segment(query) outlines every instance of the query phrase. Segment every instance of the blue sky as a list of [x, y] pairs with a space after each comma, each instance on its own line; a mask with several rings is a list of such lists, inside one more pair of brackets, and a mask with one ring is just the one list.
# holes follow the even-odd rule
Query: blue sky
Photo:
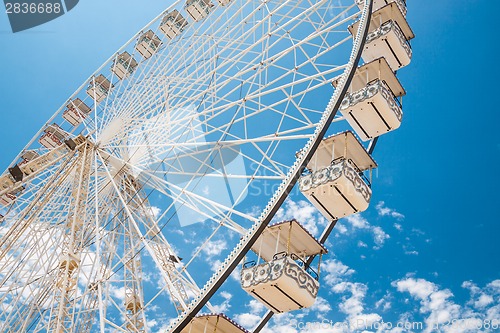
[[[321, 302], [302, 319], [308, 323], [326, 318], [340, 322], [352, 315], [378, 315], [386, 321], [396, 321], [406, 316], [407, 320], [421, 321], [447, 312], [451, 318], [500, 318], [500, 228], [498, 215], [500, 182], [496, 174], [500, 160], [500, 140], [497, 135], [500, 119], [496, 97], [498, 69], [496, 62], [496, 14], [500, 8], [498, 2], [482, 0], [408, 1], [408, 19], [415, 33], [412, 64], [398, 74], [408, 94], [404, 99], [404, 122], [400, 129], [381, 138], [374, 155], [379, 164], [371, 207], [364, 213], [341, 222], [329, 242], [331, 252], [325, 264]], [[0, 164], [6, 167], [32, 136], [77, 87], [99, 66], [144, 25], [166, 7], [166, 1], [103, 1], [87, 0], [65, 15], [49, 23], [25, 32], [12, 34], [5, 14], [0, 13], [0, 120], [3, 129], [0, 133]], [[227, 312], [244, 321], [263, 311], [254, 302], [243, 308], [234, 303]], [[308, 217], [318, 217], [298, 196], [288, 202], [283, 217], [292, 212]], [[276, 332], [288, 316], [272, 323]], [[239, 291], [229, 289], [232, 296]]]

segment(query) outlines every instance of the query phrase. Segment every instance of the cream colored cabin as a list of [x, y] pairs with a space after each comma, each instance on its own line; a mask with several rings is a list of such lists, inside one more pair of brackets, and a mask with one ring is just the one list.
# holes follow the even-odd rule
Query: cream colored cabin
[[217, 0], [220, 5], [223, 6], [224, 6], [230, 3], [232, 1], [230, 0]]
[[24, 164], [33, 160], [40, 156], [38, 152], [34, 150], [26, 150], [21, 156], [21, 158], [24, 160], [19, 164]]
[[[385, 58], [380, 58], [358, 67], [352, 80], [348, 91], [341, 104], [340, 111], [353, 129], [362, 140], [369, 140], [396, 129], [400, 126], [403, 114], [401, 103], [397, 98], [405, 95], [405, 91], [400, 82], [389, 66]], [[339, 79], [333, 81], [333, 85], [336, 87]]]
[[89, 82], [89, 86], [87, 89], [87, 94], [92, 98], [98, 103], [102, 102], [108, 95], [110, 91], [113, 86], [111, 83], [104, 75], [100, 74], [100, 75], [94, 78]]
[[[137, 293], [126, 291], [125, 300], [125, 308], [132, 316], [136, 316], [140, 312], [143, 307], [143, 302], [141, 297]], [[142, 330], [144, 325], [142, 321], [134, 322], [128, 322], [126, 326], [129, 332], [146, 332]]]
[[122, 80], [133, 73], [138, 65], [138, 63], [126, 50], [124, 52], [118, 55], [115, 59], [112, 66], [111, 71], [121, 80]]
[[177, 36], [181, 34], [187, 26], [188, 24], [187, 20], [176, 10], [169, 13], [164, 17], [160, 26], [160, 31], [166, 35], [169, 39], [173, 39]]
[[210, 12], [212, 7], [214, 6], [212, 2], [209, 0], [187, 0], [186, 2], [185, 9], [192, 18], [192, 19], [196, 21], [200, 21], [206, 17], [207, 17]]
[[[15, 183], [15, 180], [10, 173], [3, 174], [5, 175], [0, 176], [0, 192], [8, 189], [13, 187]], [[4, 194], [0, 196], [0, 204], [4, 206], [8, 206], [14, 202], [16, 198], [15, 194], [11, 192]]]
[[[241, 272], [241, 282], [242, 288], [272, 311], [276, 313], [281, 313], [309, 307], [313, 305], [316, 299], [319, 288], [319, 275], [305, 263], [307, 257], [327, 253], [326, 249], [300, 224], [295, 220], [280, 223], [267, 227], [255, 243], [252, 249], [258, 256], [260, 260], [246, 263]], [[259, 263], [261, 258], [263, 262]]]
[[248, 331], [229, 318], [223, 314], [205, 314], [194, 317], [190, 322], [181, 332], [185, 333], [249, 333]]
[[[412, 50], [408, 40], [414, 39], [414, 34], [407, 21], [396, 2], [390, 2], [390, 3], [373, 12], [371, 20], [368, 34], [363, 52], [362, 57], [365, 62], [370, 62], [381, 57], [385, 57], [390, 67], [394, 71], [406, 66], [410, 63], [412, 55]], [[350, 34], [356, 35], [359, 25], [359, 21], [349, 27]]]
[[81, 263], [81, 259], [79, 254], [69, 253], [64, 253], [60, 255], [59, 264], [59, 270], [67, 273], [67, 275], [69, 278], [68, 280], [62, 279], [57, 280], [56, 285], [61, 289], [69, 291], [75, 289], [77, 282], [77, 277], [71, 276], [76, 269], [77, 271]]
[[56, 123], [50, 125], [44, 130], [44, 134], [40, 137], [39, 142], [40, 144], [46, 148], [51, 149], [55, 148], [59, 146], [63, 143], [64, 138], [66, 134], [65, 133]]
[[138, 40], [137, 44], [135, 48], [142, 56], [145, 60], [146, 59], [150, 58], [153, 54], [157, 52], [161, 44], [161, 40], [152, 30], [148, 30], [148, 31], [141, 35]]
[[[39, 171], [43, 169], [48, 165], [59, 159], [65, 155], [67, 151], [68, 147], [67, 145], [59, 145], [56, 149], [52, 149], [44, 154], [40, 156], [36, 151], [30, 150], [26, 151], [22, 156], [22, 160], [19, 164], [19, 168], [21, 169], [22, 173], [28, 176]], [[78, 140], [81, 136], [81, 135], [73, 139], [69, 139], [65, 142]]]
[[142, 308], [142, 303], [140, 297], [136, 294], [129, 294], [131, 295], [127, 295], [125, 301], [125, 308], [133, 313], [135, 313]]
[[[374, 0], [373, 2], [373, 6], [372, 10], [375, 11], [379, 10], [381, 8], [390, 3], [396, 3], [402, 13], [405, 17], [407, 13], [406, 0]], [[362, 9], [364, 5], [365, 1], [366, 0], [355, 0], [356, 3], [360, 9]]]
[[17, 198], [14, 194], [8, 193], [6, 193], [1, 196], [0, 197], [0, 205], [7, 206], [11, 205]]
[[308, 173], [299, 179], [299, 189], [319, 211], [329, 220], [341, 218], [367, 209], [371, 198], [371, 190], [369, 181], [364, 176], [363, 172], [374, 168], [378, 166], [352, 132], [348, 131], [324, 139], [307, 165]]
[[75, 126], [79, 125], [86, 117], [91, 111], [90, 107], [85, 104], [81, 99], [77, 98], [77, 99], [70, 101], [67, 106], [65, 111], [63, 113], [62, 117], [72, 125]]
[[59, 268], [63, 270], [67, 269], [69, 273], [73, 272], [75, 270], [79, 267], [81, 261], [80, 256], [79, 254], [67, 253], [65, 254], [61, 254], [60, 259]]
[[18, 195], [24, 190], [24, 186], [15, 186], [16, 182], [22, 181], [24, 175], [17, 165], [12, 168], [9, 168], [9, 173], [4, 174], [0, 176], [0, 192], [8, 191], [0, 196], [0, 205], [4, 206], [8, 206], [12, 204], [16, 200]]

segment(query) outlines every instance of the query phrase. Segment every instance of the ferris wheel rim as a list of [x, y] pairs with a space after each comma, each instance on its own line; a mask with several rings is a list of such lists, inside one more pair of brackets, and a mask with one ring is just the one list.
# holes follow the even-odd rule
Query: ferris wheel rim
[[[290, 190], [300, 173], [299, 169], [303, 168], [306, 163], [308, 158], [307, 155], [311, 155], [315, 148], [314, 147], [321, 140], [322, 136], [321, 134], [328, 128], [329, 124], [335, 115], [332, 111], [339, 108], [334, 107], [330, 110], [331, 116], [327, 118], [331, 118], [331, 119], [323, 121], [324, 115], [322, 118], [323, 125], [322, 126], [322, 130], [318, 131], [319, 126], [316, 127], [314, 134], [315, 143], [313, 144], [309, 143], [305, 146], [310, 146], [307, 151], [308, 152], [304, 151], [301, 156], [303, 157], [300, 163], [296, 162], [290, 170], [292, 171], [294, 170], [295, 175], [292, 177], [289, 172], [284, 182], [288, 179], [292, 180], [286, 188], [281, 186], [279, 190], [283, 194], [273, 196], [269, 202], [270, 204], [273, 200], [274, 202], [269, 208], [269, 203], [264, 212], [268, 212], [268, 219], [267, 223], [269, 223], [271, 216], [274, 215], [273, 211], [277, 210], [283, 202], [288, 194], [288, 188]], [[164, 11], [156, 18], [147, 25], [144, 29], [140, 31], [127, 43], [119, 50], [117, 52], [124, 49], [124, 48], [135, 40], [141, 33], [145, 29], [155, 22], [177, 4], [174, 4]], [[357, 45], [359, 50], [357, 58], [354, 62], [350, 61], [349, 72], [351, 77], [356, 65], [359, 60], [359, 56], [363, 47], [356, 44], [360, 37], [358, 31], [358, 35], [355, 39], [353, 49], [353, 53], [356, 45]], [[116, 54], [110, 58], [92, 75], [88, 78], [91, 80], [95, 79], [96, 74], [98, 74], [101, 69], [108, 64], [115, 58]], [[343, 81], [344, 87], [343, 92], [336, 98], [339, 103], [342, 99], [342, 95], [344, 95], [348, 85], [350, 79], [348, 79]], [[48, 124], [61, 112], [64, 107], [64, 104], [50, 119], [46, 124]], [[85, 88], [86, 82], [69, 98], [74, 98], [77, 94], [80, 91]], [[44, 127], [42, 127], [32, 140], [27, 146], [28, 147], [31, 145], [39, 134], [42, 133]], [[241, 253], [248, 251], [251, 245], [249, 240], [245, 246], [246, 250], [241, 250]], [[364, 12], [361, 19], [367, 20]], [[220, 278], [216, 278], [214, 283], [219, 283]], [[254, 234], [257, 238], [259, 233], [255, 230]], [[19, 157], [26, 148], [24, 148], [16, 159], [20, 158]], [[343, 77], [344, 78], [347, 71], [347, 67], [344, 72]], [[261, 221], [261, 226], [264, 227], [266, 226]], [[330, 102], [327, 107], [327, 110], [332, 103]], [[367, 0], [371, 4], [373, 0]], [[234, 259], [233, 263], [238, 260]], [[366, 5], [364, 10], [366, 13]], [[360, 40], [364, 41], [364, 37]], [[208, 296], [207, 302], [210, 298]], [[259, 220], [263, 220], [260, 217]], [[204, 305], [198, 305], [202, 307]], [[209, 290], [212, 292], [212, 289]]]
[[[216, 291], [229, 276], [250, 249], [252, 245], [270, 222], [277, 211], [285, 200], [297, 181], [302, 171], [312, 157], [315, 150], [319, 145], [336, 113], [340, 107], [343, 97], [347, 92], [348, 88], [360, 59], [369, 29], [369, 24], [372, 12], [373, 0], [365, 0], [365, 4], [363, 8], [360, 20], [359, 28], [354, 39], [351, 55], [346, 69], [339, 82], [340, 91], [336, 89], [327, 106], [319, 123], [323, 126], [317, 126], [315, 132], [297, 158], [296, 162], [289, 170], [288, 184], [284, 187], [285, 179], [271, 199], [259, 218], [260, 224], [254, 232], [251, 238], [247, 240], [240, 251], [239, 255], [235, 257], [226, 264], [228, 268], [224, 271], [219, 273], [219, 278], [216, 278], [211, 287], [207, 291], [206, 287], [212, 279], [208, 281], [204, 288], [205, 292], [205, 296], [198, 301], [195, 300], [189, 305], [187, 310], [181, 315], [182, 319], [177, 318], [167, 329], [169, 332], [180, 333], [184, 327], [186, 327], [193, 316], [197, 314]], [[242, 241], [250, 235], [255, 225], [252, 228], [242, 239]], [[227, 257], [225, 262], [231, 257]]]

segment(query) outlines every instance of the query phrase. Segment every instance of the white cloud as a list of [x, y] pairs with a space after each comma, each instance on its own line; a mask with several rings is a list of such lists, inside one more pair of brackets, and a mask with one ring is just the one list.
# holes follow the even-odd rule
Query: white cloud
[[471, 299], [466, 305], [458, 305], [452, 299], [455, 295], [448, 289], [441, 289], [435, 284], [427, 280], [408, 277], [393, 283], [399, 292], [408, 292], [412, 298], [420, 302], [420, 313], [426, 315], [424, 332], [435, 332], [438, 326], [441, 332], [450, 333], [477, 332], [481, 331], [476, 327], [480, 327], [485, 323], [485, 319], [492, 320], [499, 317], [500, 311], [498, 311], [499, 305], [493, 306], [486, 310], [486, 307], [493, 304], [495, 296], [487, 293], [491, 291], [488, 284], [487, 288], [482, 289], [470, 281], [463, 282], [462, 287], [470, 290], [471, 294]]
[[357, 214], [350, 215], [345, 218], [345, 219], [352, 227], [354, 229], [367, 229], [371, 226], [370, 225], [366, 219], [360, 214], [359, 213]]
[[146, 323], [147, 327], [152, 328], [153, 328], [158, 325], [158, 321], [154, 319], [150, 320], [149, 319]]
[[362, 241], [360, 239], [357, 244], [358, 247], [362, 247], [364, 248], [368, 247], [368, 245]]
[[326, 260], [321, 264], [321, 268], [323, 279], [328, 285], [333, 286], [348, 277], [354, 274], [356, 272], [349, 267], [338, 260], [334, 259], [330, 260]]
[[[325, 226], [329, 223], [314, 206], [305, 200], [295, 201], [287, 199], [283, 205], [278, 211], [274, 219], [275, 221], [279, 221], [295, 219], [301, 223], [309, 232], [315, 236], [319, 234], [320, 230], [317, 226]], [[349, 215], [342, 219], [335, 227], [335, 236], [353, 233], [360, 230], [365, 230], [371, 232], [373, 236], [373, 240], [375, 244], [374, 249], [377, 250], [381, 248], [390, 237], [380, 226], [372, 226], [364, 216], [358, 213], [358, 214]]]
[[336, 227], [335, 225], [335, 230], [336, 230], [338, 234], [345, 234], [349, 231], [348, 230], [343, 224], [339, 223], [337, 223]]
[[[342, 221], [347, 222], [347, 226], [349, 226], [352, 232], [356, 232], [358, 230], [366, 230], [372, 233], [375, 245], [373, 249], [377, 250], [383, 247], [386, 240], [391, 237], [379, 226], [374, 226], [369, 223], [367, 219], [363, 217], [360, 213], [346, 216]], [[344, 225], [344, 229], [339, 232], [343, 234], [348, 233], [348, 230]], [[339, 226], [343, 226], [340, 222], [337, 226], [337, 231], [339, 231]], [[359, 243], [358, 241], [358, 246], [363, 247], [363, 242]]]
[[374, 248], [375, 249], [380, 249], [384, 244], [386, 240], [390, 238], [390, 236], [382, 230], [382, 228], [378, 226], [376, 226], [372, 228], [372, 229], [374, 240], [374, 241], [376, 245]]
[[[497, 280], [488, 284], [486, 288], [486, 292], [482, 291], [478, 286], [471, 281], [466, 281], [462, 283], [462, 288], [469, 289], [471, 296], [471, 300], [467, 303], [477, 309], [481, 310], [495, 302], [494, 301], [495, 288], [494, 285]], [[487, 293], [490, 292], [490, 294]]]
[[264, 313], [267, 309], [262, 303], [254, 299], [248, 303], [244, 306], [250, 310], [249, 312], [238, 314], [235, 317], [235, 319], [239, 324], [248, 329], [254, 328], [261, 320]]
[[123, 287], [116, 287], [115, 285], [111, 284], [109, 288], [109, 291], [112, 296], [118, 299], [123, 302], [125, 299], [126, 294], [125, 293], [125, 288]]
[[311, 308], [309, 310], [313, 312], [324, 313], [329, 312], [331, 309], [331, 307], [329, 303], [326, 299], [323, 298], [318, 296], [315, 302]]
[[341, 297], [341, 301], [338, 305], [339, 310], [345, 314], [346, 314], [348, 320], [355, 323], [363, 323], [358, 329], [362, 330], [373, 323], [382, 320], [381, 316], [375, 313], [364, 313], [364, 301], [368, 288], [366, 284], [348, 281], [356, 271], [341, 262], [335, 259], [332, 260], [326, 260], [322, 265], [323, 279], [326, 284], [330, 286], [333, 293], [342, 295]]
[[235, 316], [235, 319], [239, 324], [248, 329], [254, 328], [261, 320], [261, 316], [250, 313], [243, 313]]
[[487, 287], [494, 290], [495, 293], [500, 294], [500, 279], [496, 280], [495, 280], [488, 284]]
[[340, 310], [346, 314], [350, 317], [355, 316], [361, 313], [364, 309], [362, 302], [363, 298], [365, 297], [367, 288], [366, 285], [359, 283], [346, 282], [342, 282], [333, 286], [332, 291], [339, 294], [350, 293], [350, 297], [344, 297], [342, 302], [339, 306]]
[[339, 305], [339, 310], [347, 315], [347, 320], [352, 323], [354, 323], [354, 329], [362, 331], [369, 328], [376, 322], [380, 322], [382, 318], [379, 314], [373, 313], [364, 313], [364, 301], [368, 288], [364, 283], [342, 282], [333, 287], [332, 291], [339, 294], [343, 294], [342, 301]]
[[303, 225], [309, 232], [315, 236], [319, 234], [318, 226], [326, 226], [328, 222], [314, 206], [308, 202], [303, 200], [295, 201], [287, 199], [284, 204], [278, 211], [275, 217], [276, 221], [290, 220], [295, 219]]
[[246, 305], [250, 308], [250, 312], [253, 314], [260, 314], [266, 310], [266, 308], [263, 303], [256, 300], [252, 300]]
[[384, 201], [380, 201], [375, 207], [380, 217], [381, 216], [389, 216], [394, 218], [398, 220], [403, 220], [405, 216], [394, 209], [389, 208], [385, 206], [385, 202]]
[[246, 213], [251, 216], [257, 218], [261, 214], [262, 210], [262, 208], [260, 206], [254, 205]]
[[375, 303], [375, 308], [380, 309], [385, 312], [386, 311], [387, 311], [392, 308], [391, 307], [392, 305], [390, 299], [391, 297], [389, 293], [387, 293], [387, 294]]
[[436, 285], [431, 282], [427, 281], [423, 279], [419, 279], [407, 278], [408, 279], [401, 280], [396, 282], [395, 285], [400, 292], [409, 292], [413, 296], [419, 299], [426, 299], [430, 295], [437, 289]]
[[[481, 331], [476, 328], [487, 320], [498, 320], [500, 313], [500, 280], [495, 280], [481, 288], [471, 282], [464, 282], [463, 287], [471, 290], [471, 299], [467, 304], [461, 305], [455, 303], [453, 294], [450, 289], [442, 288], [432, 282], [409, 275], [392, 283], [399, 293], [408, 293], [411, 298], [397, 304], [398, 298], [388, 292], [380, 299], [373, 304], [365, 304], [369, 292], [367, 284], [352, 280], [356, 271], [335, 258], [322, 262], [323, 280], [329, 291], [337, 296], [325, 300], [319, 297], [317, 303], [309, 309], [300, 313], [284, 314], [274, 319], [263, 332], [267, 333], [274, 332], [292, 333], [296, 332], [307, 333], [348, 333], [366, 333], [370, 332], [385, 333], [403, 333], [420, 332], [419, 323], [423, 323], [423, 332], [462, 333], [475, 333]], [[366, 310], [375, 309], [383, 312], [392, 313], [396, 311], [402, 313], [398, 318], [399, 323], [418, 325], [411, 329], [394, 327], [390, 329], [383, 325], [384, 319], [380, 314]], [[239, 319], [250, 327], [254, 327], [263, 311], [263, 306], [255, 302], [247, 308], [256, 307], [256, 311], [239, 315]], [[322, 315], [330, 312], [333, 307], [345, 315], [345, 319], [336, 317], [332, 323], [328, 321], [332, 318]], [[338, 325], [345, 322], [356, 323], [349, 329], [342, 325], [333, 326], [336, 320]], [[413, 303], [410, 299], [416, 300], [418, 304], [418, 309], [411, 309]], [[328, 319], [326, 327], [323, 318]], [[484, 333], [491, 332], [485, 328]], [[299, 323], [304, 326], [298, 328]]]
[[211, 259], [211, 258], [219, 255], [223, 252], [222, 251], [227, 249], [227, 242], [224, 240], [218, 240], [214, 241], [209, 241], [203, 246], [202, 251], [204, 253], [208, 256], [207, 260]]
[[487, 306], [493, 303], [494, 301], [493, 297], [489, 295], [483, 294], [482, 294], [474, 304], [475, 307], [479, 309], [485, 308]]
[[232, 294], [226, 291], [222, 291], [220, 294], [220, 296], [224, 299], [223, 302], [217, 305], [213, 305], [213, 310], [217, 313], [226, 313], [231, 307], [230, 302], [232, 298]]
[[162, 212], [161, 208], [160, 208], [156, 206], [150, 206], [151, 212], [152, 213], [154, 218], [157, 219], [158, 219], [158, 218]]

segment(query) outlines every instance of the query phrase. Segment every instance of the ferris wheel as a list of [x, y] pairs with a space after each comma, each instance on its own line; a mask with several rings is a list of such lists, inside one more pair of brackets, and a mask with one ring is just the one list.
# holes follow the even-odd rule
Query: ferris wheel
[[[149, 332], [148, 319], [159, 313], [169, 320], [167, 332], [244, 332], [248, 331], [216, 308], [211, 302], [231, 274], [237, 271], [242, 289], [270, 309], [255, 331], [259, 331], [274, 313], [288, 312], [313, 305], [319, 289], [319, 276], [314, 269], [327, 250], [323, 245], [338, 219], [367, 209], [371, 196], [371, 171], [378, 166], [371, 155], [379, 136], [398, 128], [402, 120], [401, 99], [405, 92], [395, 72], [410, 63], [413, 33], [406, 20], [405, 0], [181, 0], [170, 6], [113, 55], [60, 107], [0, 176], [0, 332]], [[272, 221], [276, 213], [290, 193], [296, 189], [324, 214], [329, 223], [318, 240], [298, 221]], [[213, 259], [214, 253], [225, 260]]]

